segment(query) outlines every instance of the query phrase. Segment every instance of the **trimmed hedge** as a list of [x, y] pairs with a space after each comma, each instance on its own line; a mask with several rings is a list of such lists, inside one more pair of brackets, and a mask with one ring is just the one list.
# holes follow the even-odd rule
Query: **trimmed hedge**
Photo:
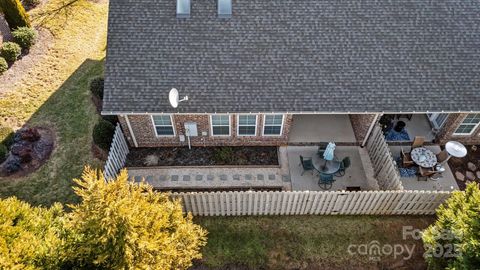
[[115, 129], [114, 125], [108, 121], [104, 120], [105, 119], [100, 119], [100, 121], [94, 126], [93, 133], [93, 140], [96, 145], [103, 149], [108, 151], [112, 142]]
[[10, 147], [13, 143], [14, 139], [14, 131], [12, 128], [8, 127], [4, 127], [0, 126], [0, 144], [2, 144], [6, 146], [6, 147]]
[[31, 27], [31, 24], [29, 16], [26, 12], [22, 4], [19, 0], [0, 0], [0, 6], [10, 29], [13, 30], [19, 27]]
[[4, 73], [8, 68], [8, 64], [6, 60], [2, 57], [0, 57], [0, 75]]
[[93, 94], [101, 99], [103, 99], [104, 85], [104, 78], [100, 77], [97, 77], [92, 80], [90, 84], [90, 89], [92, 93]]
[[0, 56], [2, 56], [8, 63], [12, 63], [15, 62], [20, 55], [21, 53], [21, 47], [17, 44], [13, 42], [4, 42], [0, 51]]
[[5, 159], [8, 153], [8, 149], [5, 145], [1, 144], [0, 145], [0, 163], [2, 163]]
[[15, 30], [12, 33], [13, 38], [16, 44], [17, 43], [22, 48], [28, 50], [35, 42], [35, 41], [37, 34], [35, 30], [35, 29], [27, 27], [20, 27]]

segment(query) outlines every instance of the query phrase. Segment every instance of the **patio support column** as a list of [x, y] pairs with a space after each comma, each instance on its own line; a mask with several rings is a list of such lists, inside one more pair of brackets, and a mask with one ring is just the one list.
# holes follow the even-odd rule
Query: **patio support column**
[[127, 126], [135, 147], [138, 147], [138, 143], [137, 142], [134, 134], [129, 120], [127, 115], [124, 115], [125, 121], [126, 119]]
[[361, 147], [363, 147], [365, 146], [372, 131], [375, 125], [379, 119], [382, 114], [380, 113], [376, 113], [374, 118], [370, 125], [365, 137], [361, 145]]

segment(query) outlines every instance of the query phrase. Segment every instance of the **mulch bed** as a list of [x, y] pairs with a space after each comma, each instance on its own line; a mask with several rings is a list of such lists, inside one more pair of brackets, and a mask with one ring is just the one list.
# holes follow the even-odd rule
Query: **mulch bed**
[[192, 147], [192, 150], [187, 147], [172, 147], [170, 148], [137, 148], [131, 149], [127, 157], [126, 167], [172, 166], [204, 166], [227, 165], [278, 165], [277, 147]]
[[[480, 172], [480, 145], [476, 146], [467, 146], [467, 156], [463, 158], [459, 158], [451, 157], [448, 162], [453, 173], [455, 176], [455, 172], [459, 172], [466, 176], [467, 171], [472, 171], [475, 176], [479, 170]], [[472, 180], [468, 180], [462, 181], [456, 178], [456, 180], [460, 190], [465, 190], [467, 182]], [[469, 162], [473, 163], [477, 168], [477, 172], [470, 170], [467, 165]], [[480, 183], [480, 179], [476, 176], [475, 182]]]

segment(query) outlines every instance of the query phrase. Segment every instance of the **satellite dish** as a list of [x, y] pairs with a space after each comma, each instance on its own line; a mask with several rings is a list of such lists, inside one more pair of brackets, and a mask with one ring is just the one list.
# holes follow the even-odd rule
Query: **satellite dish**
[[177, 108], [179, 102], [188, 100], [188, 96], [186, 96], [182, 99], [180, 101], [179, 96], [179, 94], [177, 89], [176, 88], [172, 88], [169, 93], [169, 101], [171, 105], [173, 108]]

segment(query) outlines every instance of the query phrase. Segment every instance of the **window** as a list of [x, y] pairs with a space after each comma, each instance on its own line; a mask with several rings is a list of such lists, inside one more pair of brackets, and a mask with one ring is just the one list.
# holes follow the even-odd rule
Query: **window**
[[459, 126], [454, 133], [454, 135], [469, 135], [473, 133], [480, 123], [480, 114], [468, 114], [461, 124]]
[[256, 135], [257, 115], [238, 115], [238, 128], [237, 128], [239, 137], [240, 136], [254, 136]]
[[156, 135], [159, 136], [173, 136], [175, 135], [174, 128], [173, 128], [171, 115], [154, 115], [153, 114], [152, 119], [155, 129]]
[[281, 135], [282, 131], [283, 121], [283, 115], [279, 114], [274, 114], [270, 115], [265, 115], [264, 122], [264, 124], [263, 135], [270, 136], [277, 136]]
[[211, 115], [211, 119], [212, 133], [213, 136], [230, 136], [230, 116], [228, 115]]

